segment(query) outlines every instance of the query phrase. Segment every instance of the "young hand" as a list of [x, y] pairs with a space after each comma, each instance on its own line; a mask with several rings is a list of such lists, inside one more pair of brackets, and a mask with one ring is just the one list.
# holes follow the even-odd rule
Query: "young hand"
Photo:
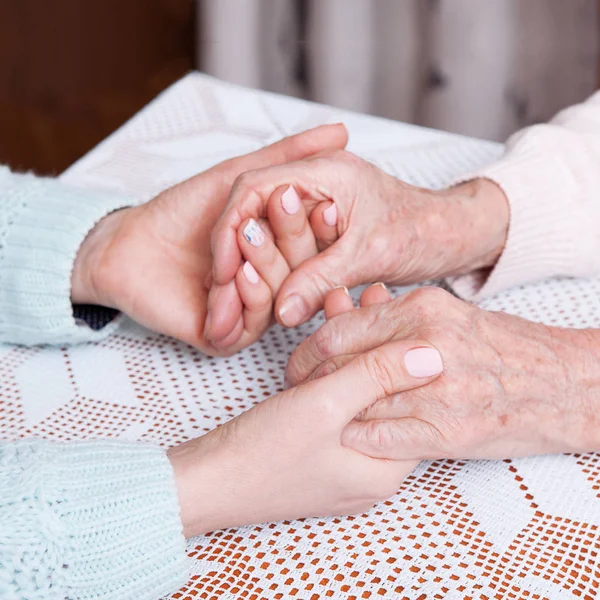
[[[342, 125], [324, 126], [290, 137], [250, 154], [226, 161], [163, 192], [146, 204], [115, 212], [104, 218], [86, 238], [76, 258], [72, 279], [72, 299], [74, 303], [97, 304], [116, 308], [150, 329], [178, 338], [210, 354], [223, 353], [206, 339], [204, 331], [209, 280], [212, 264], [210, 241], [211, 232], [226, 203], [233, 184], [243, 172], [299, 159], [328, 149], [345, 147], [348, 134]], [[234, 281], [221, 297], [226, 304], [233, 306], [230, 318], [235, 322], [241, 309]], [[239, 344], [227, 350], [232, 352], [241, 348]]]
[[213, 344], [222, 350], [234, 345], [247, 345], [257, 340], [273, 321], [273, 303], [281, 286], [293, 270], [297, 268], [305, 261], [316, 255], [318, 251], [317, 242], [311, 223], [320, 222], [322, 227], [316, 226], [317, 231], [322, 237], [326, 227], [335, 235], [335, 228], [326, 226], [321, 213], [330, 203], [319, 206], [308, 216], [305, 205], [293, 186], [285, 186], [275, 190], [268, 201], [263, 219], [244, 219], [237, 230], [237, 244], [242, 260], [235, 277], [235, 283], [241, 306], [238, 318], [233, 326], [231, 316], [234, 305], [227, 303], [227, 296], [230, 292], [227, 286], [213, 285], [209, 294], [208, 305], [209, 316], [205, 332]]

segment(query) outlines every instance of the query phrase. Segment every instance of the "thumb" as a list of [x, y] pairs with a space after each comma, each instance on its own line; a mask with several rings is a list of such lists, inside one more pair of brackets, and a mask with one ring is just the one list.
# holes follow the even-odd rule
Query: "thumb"
[[338, 425], [345, 427], [360, 413], [379, 400], [426, 385], [438, 377], [443, 371], [443, 365], [440, 358], [434, 369], [426, 373], [419, 372], [412, 374], [407, 358], [422, 346], [414, 340], [401, 340], [392, 342], [358, 356], [338, 370], [322, 378], [311, 381], [295, 389], [304, 390], [308, 397], [318, 404], [326, 403], [329, 414], [333, 414]]
[[295, 327], [302, 324], [323, 308], [326, 295], [335, 288], [340, 286], [353, 287], [359, 284], [357, 269], [348, 269], [348, 264], [353, 263], [352, 249], [353, 245], [346, 235], [324, 251], [305, 261], [292, 272], [283, 283], [277, 296], [275, 307], [275, 314], [279, 323], [286, 327]]

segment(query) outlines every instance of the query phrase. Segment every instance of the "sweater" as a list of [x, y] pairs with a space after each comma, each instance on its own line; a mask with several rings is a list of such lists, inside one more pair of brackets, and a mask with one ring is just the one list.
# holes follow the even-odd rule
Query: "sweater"
[[[177, 590], [187, 579], [186, 553], [174, 476], [164, 450], [149, 444], [108, 441], [57, 443], [34, 438], [12, 442], [0, 441], [0, 598], [20, 600], [108, 599], [112, 600], [155, 599]], [[77, 250], [93, 225], [110, 212], [131, 204], [131, 200], [118, 195], [73, 188], [56, 180], [15, 174], [0, 166], [0, 342], [65, 344], [96, 340], [110, 334], [119, 323], [116, 319], [98, 332], [74, 316], [70, 298], [71, 275]]]
[[479, 177], [487, 178], [499, 185], [508, 199], [510, 210], [510, 221], [505, 248], [493, 269], [481, 270], [449, 279], [450, 286], [460, 297], [475, 301], [495, 294], [507, 288], [556, 276], [583, 277], [600, 273], [600, 103], [600, 92], [596, 92], [586, 102], [565, 109], [546, 124], [538, 124], [515, 133], [506, 143], [504, 155], [499, 161], [457, 178], [455, 183]]
[[[35, 439], [0, 443], [0, 598], [154, 599], [178, 588], [186, 580], [185, 551], [173, 473], [164, 452], [153, 445], [100, 441], [57, 443]], [[456, 179], [461, 181], [484, 176], [497, 183], [508, 196], [511, 218], [505, 249], [494, 268], [453, 278], [448, 282], [460, 296], [475, 300], [513, 285], [552, 276], [580, 276], [600, 272], [600, 202], [600, 99], [600, 92], [584, 103], [561, 112], [550, 124], [532, 126], [510, 137], [502, 160]], [[77, 249], [94, 224], [105, 215], [131, 202], [117, 195], [72, 188], [55, 180], [16, 175], [0, 167], [0, 342], [23, 343], [72, 343], [95, 340], [107, 335], [117, 326], [115, 320], [98, 332], [74, 318], [70, 299], [70, 278]]]

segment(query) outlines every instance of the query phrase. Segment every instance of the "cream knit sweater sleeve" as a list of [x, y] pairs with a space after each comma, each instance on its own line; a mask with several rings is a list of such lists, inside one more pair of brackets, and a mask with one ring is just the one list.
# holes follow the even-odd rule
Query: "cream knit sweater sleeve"
[[562, 111], [549, 123], [532, 126], [515, 134], [507, 141], [505, 154], [499, 161], [460, 178], [461, 182], [476, 177], [488, 178], [501, 186], [509, 201], [511, 217], [506, 247], [492, 271], [479, 271], [451, 279], [449, 283], [457, 294], [471, 300], [477, 300], [509, 287], [555, 276], [581, 277], [600, 273], [600, 91], [585, 102]]

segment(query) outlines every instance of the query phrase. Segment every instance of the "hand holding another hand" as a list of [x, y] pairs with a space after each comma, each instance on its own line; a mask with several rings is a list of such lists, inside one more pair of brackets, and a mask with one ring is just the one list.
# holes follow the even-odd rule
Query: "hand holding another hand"
[[[378, 357], [378, 376], [382, 386], [388, 390], [385, 398], [372, 405], [345, 428], [342, 438], [343, 444], [371, 456], [395, 459], [476, 458], [496, 459], [546, 453], [591, 451], [600, 449], [600, 366], [597, 334], [587, 331], [553, 328], [503, 313], [488, 312], [464, 302], [437, 288], [421, 288], [386, 303], [353, 310], [336, 308], [337, 314], [297, 348], [288, 364], [287, 377], [292, 386], [333, 373], [367, 353]], [[401, 374], [427, 378], [440, 369], [443, 362], [443, 374], [423, 385], [401, 393], [388, 383]], [[397, 343], [421, 340], [421, 347], [400, 357], [393, 350]]]
[[[341, 284], [349, 287], [374, 281], [405, 284], [468, 271], [493, 265], [502, 250], [508, 225], [508, 206], [503, 193], [491, 182], [478, 180], [438, 192], [414, 187], [402, 182], [349, 152], [340, 150], [326, 152], [292, 163], [246, 172], [233, 186], [229, 202], [213, 231], [214, 277], [209, 306], [213, 324], [221, 321], [226, 310], [222, 298], [231, 285], [242, 259], [238, 242], [239, 230], [248, 219], [266, 219], [273, 197], [291, 185], [302, 201], [321, 253], [304, 259], [276, 290], [275, 316], [281, 324], [292, 327], [303, 323], [322, 307], [327, 292]], [[229, 333], [224, 326], [212, 333], [221, 340]]]
[[[431, 378], [411, 377], [401, 369], [383, 372], [387, 364], [402, 364], [403, 356], [420, 342], [411, 340], [390, 343], [383, 354], [379, 349], [363, 354], [333, 373], [271, 397], [206, 435], [171, 449], [169, 455], [175, 474], [186, 536], [197, 535], [217, 529], [293, 518], [359, 513], [392, 496], [418, 461], [393, 461], [368, 456], [340, 443], [343, 430], [357, 415], [393, 392], [406, 391], [429, 382]], [[388, 297], [381, 287], [373, 286], [363, 299], [363, 303], [380, 302]], [[342, 306], [333, 298], [329, 308], [335, 312]]]
[[[300, 159], [325, 150], [343, 148], [347, 141], [347, 132], [342, 125], [327, 125], [287, 138], [255, 152], [226, 161], [163, 192], [148, 203], [115, 212], [102, 219], [86, 238], [76, 258], [72, 279], [72, 299], [74, 303], [96, 304], [116, 308], [150, 329], [183, 340], [209, 354], [220, 354], [225, 352], [213, 346], [205, 336], [206, 307], [212, 267], [210, 243], [211, 232], [227, 201], [234, 181], [244, 172]], [[226, 308], [226, 318], [234, 325], [240, 318], [243, 307], [233, 285], [221, 296]], [[242, 335], [226, 353], [237, 351], [255, 339], [255, 331], [250, 335]]]

